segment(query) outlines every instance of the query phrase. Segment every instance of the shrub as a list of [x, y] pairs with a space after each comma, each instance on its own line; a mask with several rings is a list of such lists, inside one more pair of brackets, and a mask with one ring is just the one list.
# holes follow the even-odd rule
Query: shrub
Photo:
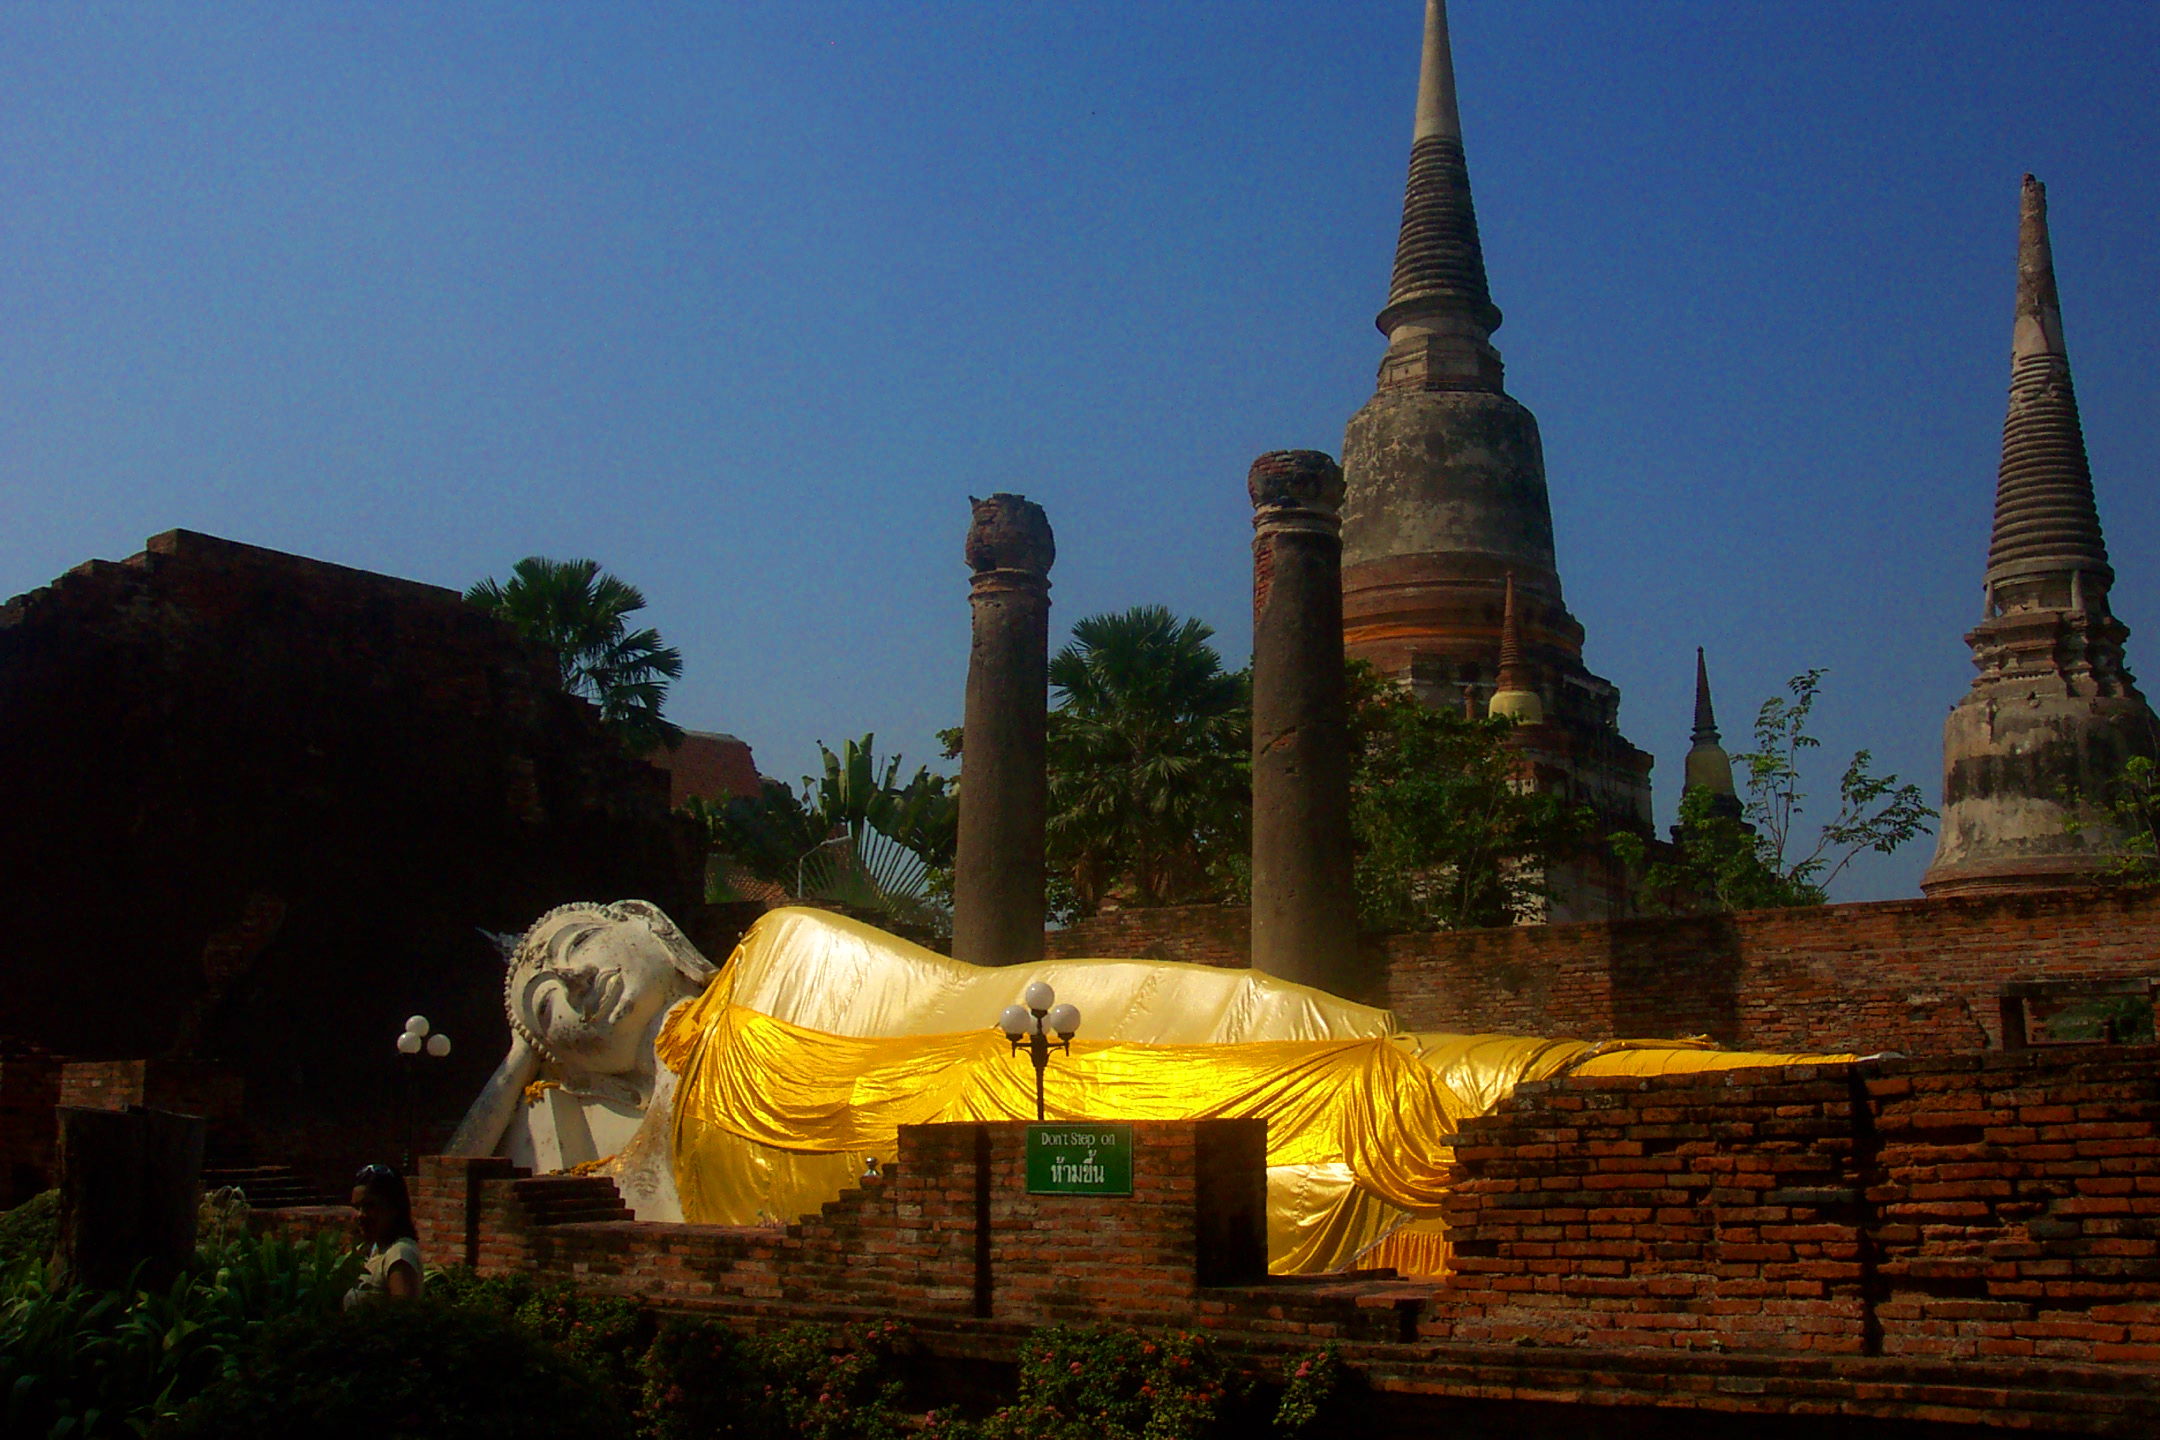
[[583, 1295], [571, 1284], [538, 1281], [526, 1273], [481, 1278], [462, 1266], [436, 1272], [427, 1278], [427, 1296], [464, 1309], [492, 1315], [519, 1325], [604, 1381], [625, 1413], [637, 1409], [643, 1390], [642, 1360], [654, 1337], [656, 1324], [650, 1310], [629, 1300]]
[[653, 1440], [705, 1440], [709, 1437], [747, 1437], [762, 1434], [763, 1382], [732, 1331], [717, 1323], [670, 1318], [661, 1322], [655, 1338], [642, 1360], [644, 1433]]
[[25, 1257], [0, 1280], [0, 1434], [82, 1437], [138, 1435], [237, 1366], [237, 1358], [264, 1324], [286, 1317], [317, 1318], [334, 1310], [357, 1270], [357, 1262], [326, 1236], [309, 1247], [244, 1237], [197, 1255], [196, 1263], [165, 1291], [104, 1291], [51, 1285], [39, 1260]]
[[797, 1324], [744, 1341], [745, 1354], [763, 1382], [762, 1395], [770, 1434], [812, 1440], [895, 1440], [904, 1433], [901, 1386], [891, 1361], [910, 1344], [907, 1330], [893, 1321], [838, 1325]]
[[314, 1440], [375, 1440], [383, 1435], [443, 1440], [605, 1440], [633, 1435], [629, 1419], [604, 1381], [515, 1322], [474, 1308], [426, 1300], [368, 1305], [331, 1317], [295, 1317], [267, 1332], [242, 1365], [187, 1405], [169, 1433], [179, 1438], [291, 1433], [297, 1420]]
[[1250, 1387], [1201, 1335], [1186, 1331], [1144, 1332], [1135, 1329], [1051, 1326], [1037, 1332], [1022, 1345], [1018, 1400], [980, 1424], [983, 1440], [1203, 1440], [1253, 1433], [1244, 1411]]
[[703, 1440], [713, 1436], [738, 1440], [894, 1440], [917, 1431], [921, 1420], [904, 1405], [896, 1362], [912, 1348], [908, 1329], [891, 1321], [831, 1326], [799, 1323], [768, 1334], [740, 1338], [718, 1323], [671, 1320], [664, 1322], [644, 1361], [646, 1434], [657, 1440]]
[[1285, 1364], [1283, 1384], [1274, 1417], [1274, 1433], [1284, 1440], [1322, 1440], [1326, 1437], [1347, 1436], [1361, 1428], [1348, 1377], [1336, 1347], [1332, 1344]]
[[920, 1431], [923, 1440], [1234, 1440], [1266, 1436], [1281, 1440], [1327, 1440], [1355, 1433], [1340, 1359], [1332, 1346], [1287, 1360], [1280, 1396], [1273, 1396], [1236, 1370], [1202, 1335], [1184, 1331], [1147, 1332], [1129, 1328], [1049, 1327], [1036, 1332], [1022, 1346], [1017, 1400], [976, 1425], [933, 1414]]

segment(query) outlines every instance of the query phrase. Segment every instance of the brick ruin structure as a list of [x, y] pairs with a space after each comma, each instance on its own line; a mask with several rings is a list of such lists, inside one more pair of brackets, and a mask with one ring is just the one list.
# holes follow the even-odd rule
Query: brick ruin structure
[[[585, 703], [563, 694], [550, 657], [450, 590], [176, 530], [124, 563], [89, 562], [0, 610], [0, 907], [46, 919], [20, 928], [0, 957], [12, 1004], [0, 1027], [22, 1045], [0, 1057], [0, 1106], [45, 1053], [84, 1065], [82, 1104], [146, 1103], [217, 1068], [245, 1092], [245, 1126], [212, 1124], [212, 1164], [281, 1162], [328, 1170], [402, 1151], [393, 1039], [407, 1015], [420, 1011], [463, 1044], [445, 1061], [409, 1062], [424, 1135], [449, 1123], [486, 1077], [501, 1022], [499, 960], [477, 927], [514, 932], [564, 897], [646, 896], [694, 915], [697, 856], [668, 811], [666, 777], [624, 752]], [[100, 1061], [152, 1066], [145, 1075], [94, 1072]], [[6, 1151], [36, 1150], [10, 1128]]]
[[718, 732], [685, 731], [678, 746], [660, 747], [644, 757], [649, 764], [669, 774], [668, 804], [679, 809], [694, 799], [718, 804], [734, 798], [756, 798], [763, 785], [749, 745], [738, 737]]
[[[1517, 587], [1521, 630], [1511, 687], [1537, 695], [1539, 718], [1518, 724], [1511, 740], [1533, 782], [1599, 813], [1602, 832], [1651, 827], [1650, 758], [1618, 731], [1619, 691], [1583, 664], [1584, 629], [1563, 601], [1541, 443], [1535, 416], [1504, 390], [1502, 360], [1490, 341], [1502, 318], [1490, 297], [1466, 168], [1444, 2], [1429, 0], [1409, 175], [1389, 301], [1375, 321], [1388, 340], [1375, 395], [1349, 423], [1343, 447], [1343, 622], [1346, 648], [1434, 705], [1485, 715], [1498, 688], [1506, 589], [1511, 575]], [[1551, 920], [1599, 920], [1626, 913], [1626, 879], [1607, 850], [1591, 847], [1552, 874]]]
[[[2025, 1047], [2062, 1041], [2066, 1024], [2113, 1002], [2147, 1003], [2160, 986], [2160, 889], [2138, 888], [2034, 892], [1819, 906], [1700, 916], [1364, 937], [1368, 968], [1380, 978], [1371, 999], [1392, 1009], [1405, 1029], [1597, 1038], [1703, 1035], [1729, 1048], [1779, 1052], [1895, 1050], [1914, 1054]], [[1111, 912], [1050, 933], [1051, 957], [1136, 956], [1236, 967], [1250, 963], [1247, 917], [1234, 906], [1194, 906]]]
[[427, 1253], [489, 1273], [525, 1270], [745, 1327], [905, 1315], [930, 1362], [974, 1369], [1010, 1363], [1031, 1326], [1105, 1318], [1197, 1328], [1265, 1374], [1319, 1342], [1334, 1342], [1370, 1389], [1372, 1434], [1517, 1433], [1726, 1435], [1736, 1423], [1773, 1434], [1944, 1438], [1999, 1428], [2046, 1435], [2148, 1436], [2160, 1425], [2160, 1049], [2081, 1049], [1530, 1083], [1455, 1137], [1450, 1276], [1413, 1281], [1382, 1271], [1283, 1281], [1264, 1276], [1264, 1142], [1257, 1121], [1136, 1122], [1130, 1196], [1030, 1194], [1016, 1123], [903, 1126], [896, 1160], [817, 1214], [780, 1227], [635, 1223], [606, 1178], [524, 1175], [502, 1160], [427, 1159], [413, 1189]]
[[2086, 883], [2098, 878], [2121, 831], [2100, 806], [2127, 758], [2160, 750], [2160, 725], [2128, 670], [2122, 650], [2129, 630], [2111, 611], [2112, 582], [2064, 341], [2043, 186], [2028, 174], [2022, 188], [2011, 383], [1986, 574], [1984, 618], [1966, 637], [1979, 673], [1945, 723], [1943, 812], [1937, 853], [1921, 884], [1929, 896]]

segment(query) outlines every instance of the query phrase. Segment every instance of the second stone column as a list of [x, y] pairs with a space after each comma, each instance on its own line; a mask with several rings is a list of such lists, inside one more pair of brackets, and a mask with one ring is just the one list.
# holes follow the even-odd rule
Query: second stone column
[[1247, 486], [1254, 508], [1254, 595], [1251, 925], [1254, 969], [1360, 999], [1350, 817], [1350, 742], [1342, 628], [1340, 510], [1345, 490], [1342, 470], [1322, 452], [1293, 450], [1262, 454], [1251, 467]]

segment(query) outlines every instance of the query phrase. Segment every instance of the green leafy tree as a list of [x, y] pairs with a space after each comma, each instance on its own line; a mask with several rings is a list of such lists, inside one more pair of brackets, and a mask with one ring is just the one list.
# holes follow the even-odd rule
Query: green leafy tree
[[1774, 863], [1761, 832], [1739, 818], [1714, 813], [1710, 791], [1697, 789], [1682, 792], [1674, 846], [1653, 853], [1641, 835], [1625, 832], [1612, 837], [1613, 848], [1623, 861], [1641, 874], [1636, 888], [1638, 907], [1653, 913], [1710, 913], [1819, 904], [1825, 896], [1820, 888], [1789, 876]]
[[662, 644], [656, 628], [630, 629], [629, 618], [646, 606], [639, 589], [602, 570], [596, 561], [585, 559], [560, 561], [532, 555], [515, 563], [508, 582], [485, 579], [466, 591], [467, 601], [511, 623], [523, 636], [551, 647], [556, 656], [564, 690], [597, 703], [604, 721], [636, 754], [681, 743], [682, 731], [661, 716], [669, 682], [681, 674], [681, 651]]
[[1507, 741], [1513, 723], [1505, 718], [1474, 720], [1426, 705], [1365, 663], [1354, 662], [1350, 674], [1353, 740], [1352, 823], [1356, 851], [1355, 882], [1361, 922], [1368, 930], [1387, 932], [1500, 926], [1537, 917], [1546, 898], [1545, 875], [1589, 834], [1589, 811], [1530, 788]]
[[1175, 618], [1165, 606], [1149, 605], [1083, 619], [1074, 626], [1072, 641], [1049, 664], [1049, 679], [1057, 700], [1048, 726], [1048, 860], [1078, 914], [1091, 914], [1110, 902], [1147, 907], [1235, 898], [1249, 836], [1250, 691], [1247, 672], [1226, 670], [1205, 622]]
[[1862, 852], [1889, 854], [1928, 830], [1936, 812], [1925, 803], [1920, 787], [1893, 774], [1876, 776], [1869, 749], [1856, 751], [1839, 779], [1837, 807], [1804, 851], [1798, 828], [1807, 797], [1801, 787], [1801, 756], [1821, 743], [1806, 730], [1825, 671], [1815, 667], [1787, 681], [1787, 695], [1771, 697], [1760, 707], [1754, 725], [1756, 749], [1735, 757], [1746, 773], [1749, 796], [1743, 808], [1749, 824], [1711, 814], [1709, 794], [1699, 791], [1683, 794], [1673, 854], [1653, 857], [1640, 836], [1615, 835], [1611, 842], [1622, 858], [1641, 870], [1638, 902], [1649, 911], [1706, 912], [1823, 904], [1831, 883]]
[[940, 891], [943, 872], [950, 865], [957, 834], [957, 799], [948, 780], [921, 767], [904, 783], [900, 778], [902, 759], [896, 754], [879, 766], [872, 734], [832, 751], [821, 744], [822, 774], [803, 778], [800, 795], [782, 783], [767, 781], [757, 797], [737, 797], [720, 804], [694, 800], [684, 809], [703, 829], [716, 863], [708, 866], [708, 899], [738, 898], [741, 874], [777, 886], [796, 898], [829, 901], [912, 932], [936, 935], [949, 931], [950, 916]]
[[[2111, 786], [2098, 798], [2097, 807], [2107, 818], [2108, 826], [2121, 834], [2103, 865], [2104, 877], [2121, 884], [2160, 884], [2160, 768], [2152, 757], [2140, 755], [2129, 758]], [[2065, 829], [2074, 834], [2093, 828], [2093, 823], [2073, 814], [2065, 823]], [[2080, 798], [2073, 790], [2069, 798], [2074, 802]]]

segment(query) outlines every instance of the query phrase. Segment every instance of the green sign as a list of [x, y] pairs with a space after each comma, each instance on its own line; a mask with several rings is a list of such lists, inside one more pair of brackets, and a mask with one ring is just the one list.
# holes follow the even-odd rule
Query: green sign
[[1046, 1194], [1123, 1196], [1132, 1194], [1132, 1127], [1128, 1125], [1074, 1124], [1031, 1124], [1026, 1127], [1026, 1169], [1028, 1194]]

